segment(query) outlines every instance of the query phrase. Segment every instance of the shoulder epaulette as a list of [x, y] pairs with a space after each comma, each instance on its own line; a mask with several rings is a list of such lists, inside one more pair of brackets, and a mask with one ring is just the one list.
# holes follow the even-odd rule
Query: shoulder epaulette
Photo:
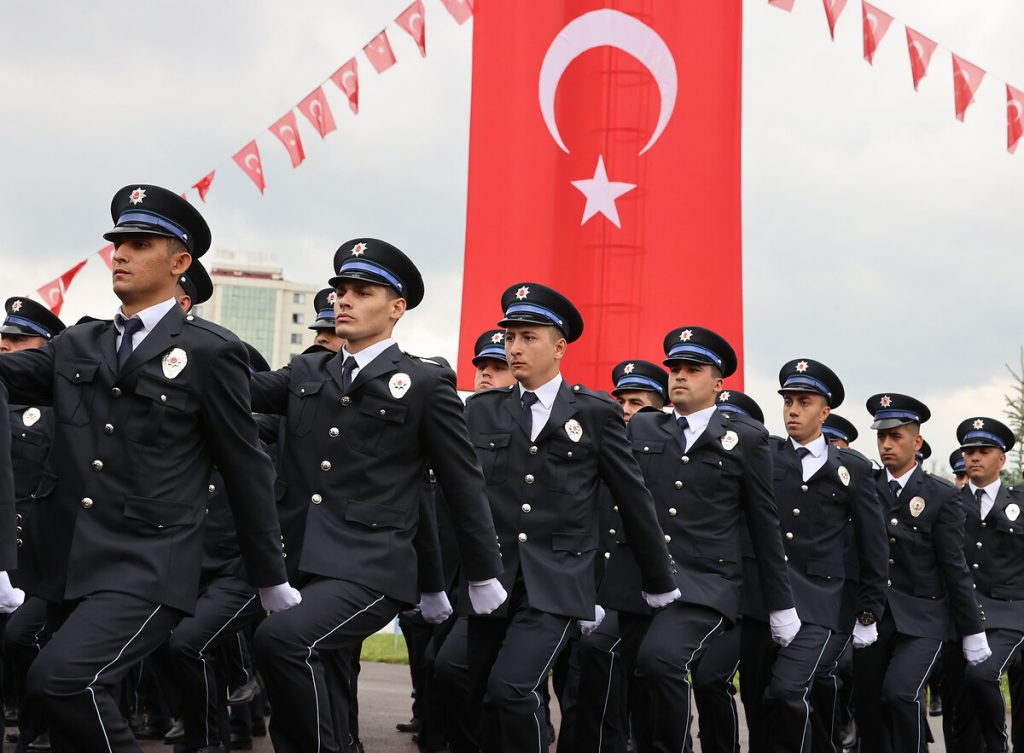
[[725, 413], [727, 420], [733, 423], [739, 423], [756, 430], [760, 433], [768, 434], [766, 427], [755, 419], [737, 412], [731, 411]]
[[199, 317], [189, 313], [185, 318], [186, 324], [197, 326], [218, 336], [227, 341], [239, 340], [236, 334], [230, 330], [220, 325]]
[[614, 404], [616, 401], [606, 392], [592, 390], [581, 384], [574, 384], [571, 389], [574, 395], [584, 395]]

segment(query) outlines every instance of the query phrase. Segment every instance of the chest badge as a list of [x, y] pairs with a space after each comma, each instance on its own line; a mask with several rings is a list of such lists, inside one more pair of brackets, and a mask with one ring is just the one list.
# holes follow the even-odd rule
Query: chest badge
[[914, 496], [909, 503], [909, 509], [912, 516], [916, 518], [920, 516], [926, 507], [926, 502], [921, 496]]
[[400, 372], [392, 376], [388, 384], [389, 390], [393, 398], [399, 399], [404, 396], [411, 386], [411, 379], [408, 374]]
[[1007, 505], [1005, 509], [1005, 513], [1007, 517], [1010, 521], [1016, 521], [1020, 514], [1020, 507], [1016, 503], [1012, 503]]
[[23, 412], [22, 416], [23, 422], [26, 427], [31, 427], [41, 419], [41, 411], [35, 407], [29, 407]]
[[733, 431], [729, 430], [721, 437], [721, 444], [725, 450], [730, 451], [738, 444], [739, 439], [737, 434]]
[[843, 485], [848, 487], [850, 483], [851, 479], [850, 474], [848, 470], [845, 466], [840, 466], [838, 470], [838, 475], [840, 480]]
[[162, 358], [162, 370], [165, 377], [169, 379], [174, 379], [186, 366], [188, 362], [188, 358], [186, 352], [180, 348], [174, 348]]
[[566, 432], [571, 441], [578, 443], [581, 439], [583, 435], [583, 429], [580, 423], [575, 419], [570, 419], [564, 426]]

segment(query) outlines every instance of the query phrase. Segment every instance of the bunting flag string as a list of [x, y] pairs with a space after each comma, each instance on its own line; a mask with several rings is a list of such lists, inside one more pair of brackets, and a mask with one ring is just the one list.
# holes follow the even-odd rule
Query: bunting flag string
[[[990, 73], [946, 48], [952, 58], [954, 109], [957, 120], [963, 122], [968, 109], [974, 102], [975, 95], [986, 77], [993, 77]], [[863, 53], [866, 61], [872, 65], [876, 50], [896, 18], [865, 0], [861, 0], [862, 13]], [[918, 91], [922, 79], [926, 76], [933, 54], [940, 45], [904, 23], [900, 22], [904, 26], [914, 89]], [[1006, 91], [1007, 151], [1013, 155], [1024, 131], [1024, 92], [1003, 81]], [[830, 35], [834, 41], [836, 25], [847, 4], [847, 0], [822, 0]], [[796, 0], [768, 0], [768, 4], [788, 12], [792, 11]]]
[[[295, 113], [297, 109], [323, 139], [337, 127], [323, 87], [329, 81], [333, 82], [345, 97], [353, 114], [359, 115], [359, 73], [357, 57], [353, 57], [320, 83], [304, 98], [268, 128], [287, 151], [293, 168], [297, 167], [306, 159]], [[61, 310], [67, 289], [82, 267], [94, 256], [100, 257], [109, 269], [113, 268], [114, 245], [108, 244], [38, 290], [36, 294], [57, 316]], [[393, 22], [413, 39], [422, 57], [426, 57], [426, 13], [423, 0], [413, 1]], [[266, 182], [259, 147], [255, 137], [233, 155], [232, 160], [250, 179], [262, 195], [266, 191]], [[398, 62], [387, 34], [387, 29], [383, 29], [361, 49], [377, 73], [382, 73]], [[473, 16], [473, 0], [439, 0], [458, 25], [462, 25]], [[211, 189], [218, 166], [191, 186], [198, 194], [204, 203]], [[182, 192], [183, 198], [187, 198], [187, 192]]]

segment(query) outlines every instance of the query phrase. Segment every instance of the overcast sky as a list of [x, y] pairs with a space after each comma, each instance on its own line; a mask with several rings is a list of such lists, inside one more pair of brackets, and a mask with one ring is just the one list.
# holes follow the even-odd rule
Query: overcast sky
[[[464, 233], [472, 22], [459, 28], [437, 0], [426, 0], [428, 57], [421, 59], [411, 38], [390, 22], [410, 0], [271, 2], [38, 2], [5, 5], [0, 22], [0, 143], [4, 144], [0, 208], [3, 297], [30, 293], [103, 245], [111, 194], [127, 182], [152, 182], [182, 191], [215, 167], [218, 173], [204, 211], [219, 247], [274, 254], [290, 279], [322, 283], [329, 277], [333, 251], [343, 240], [364, 234], [389, 239], [418, 259], [426, 280], [426, 301], [398, 328], [399, 341], [411, 352], [455, 358]], [[954, 119], [949, 52], [939, 49], [918, 94], [912, 87], [903, 26], [895, 23], [869, 66], [861, 57], [860, 2], [849, 2], [831, 43], [820, 0], [797, 0], [792, 14], [770, 7], [765, 0], [744, 0], [743, 197], [747, 390], [765, 407], [770, 430], [782, 431], [776, 372], [790, 358], [804, 356], [826, 361], [844, 380], [849, 401], [838, 410], [861, 428], [860, 450], [875, 457], [864, 400], [878, 391], [908, 392], [929, 403], [935, 418], [923, 428], [943, 467], [959, 420], [974, 412], [1000, 417], [1010, 380], [1004, 364], [1016, 362], [1021, 336], [1021, 219], [1024, 146], [1016, 157], [1005, 153], [1005, 79], [1024, 89], [1024, 4], [1014, 0], [878, 0], [878, 6], [989, 72], [963, 125]], [[332, 83], [325, 88], [339, 128], [323, 142], [299, 115], [307, 162], [293, 171], [283, 148], [265, 129], [386, 26], [399, 64], [379, 77], [360, 54], [361, 113], [354, 117]], [[116, 306], [106, 269], [98, 258], [88, 264], [70, 289], [62, 318], [111, 315]], [[257, 135], [268, 186], [262, 198], [230, 156]]]

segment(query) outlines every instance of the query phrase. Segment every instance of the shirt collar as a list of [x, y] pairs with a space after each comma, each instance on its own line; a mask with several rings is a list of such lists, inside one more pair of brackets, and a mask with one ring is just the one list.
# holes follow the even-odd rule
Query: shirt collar
[[[686, 416], [688, 429], [692, 432], [703, 430], [708, 424], [711, 418], [717, 412], [717, 407], [713, 405], [707, 408], [699, 410]], [[676, 419], [683, 416], [676, 409], [675, 412]]]
[[984, 487], [978, 487], [973, 484], [973, 482], [968, 482], [972, 495], [976, 493], [977, 489], [982, 488], [988, 496], [991, 501], [995, 502], [1002, 481], [998, 478], [994, 482]]
[[827, 450], [828, 444], [824, 434], [818, 434], [820, 435], [806, 445], [800, 445], [790, 436], [790, 441], [795, 449], [802, 447], [806, 448], [814, 458], [820, 458]]
[[[177, 303], [175, 298], [172, 297], [164, 301], [137, 312], [134, 316], [140, 319], [143, 323], [143, 327], [142, 332], [150, 332], [159, 322]], [[119, 334], [123, 334], [124, 330], [124, 322], [131, 317], [124, 316], [122, 309], [119, 309], [114, 317], [114, 325]]]
[[358, 368], [363, 369], [373, 361], [378, 356], [390, 347], [396, 343], [395, 339], [390, 337], [384, 339], [369, 346], [354, 354], [348, 352], [344, 347], [341, 352], [342, 358], [342, 364], [350, 356], [354, 358]]
[[905, 487], [909, 481], [910, 477], [917, 468], [917, 464], [913, 464], [909, 470], [900, 477], [896, 477], [886, 468], [887, 481], [890, 482], [895, 480], [899, 483], [901, 491]]
[[[550, 409], [557, 395], [562, 382], [561, 373], [557, 373], [551, 380], [532, 391], [537, 396], [538, 400], [545, 409]], [[525, 389], [520, 382], [519, 387], [521, 399]]]

